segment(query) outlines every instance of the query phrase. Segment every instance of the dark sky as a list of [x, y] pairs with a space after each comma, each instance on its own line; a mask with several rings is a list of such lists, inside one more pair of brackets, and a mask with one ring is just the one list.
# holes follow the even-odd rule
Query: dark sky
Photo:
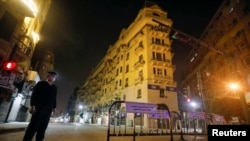
[[[40, 42], [43, 48], [48, 48], [54, 51], [55, 59], [55, 69], [59, 74], [56, 84], [58, 85], [59, 92], [58, 95], [58, 108], [59, 112], [63, 106], [65, 106], [68, 98], [73, 92], [74, 88], [81, 85], [91, 71], [105, 55], [109, 45], [113, 45], [117, 40], [122, 29], [128, 27], [136, 17], [140, 9], [144, 7], [145, 0], [53, 0], [53, 3], [49, 12], [41, 34]], [[183, 32], [198, 38], [223, 0], [154, 0], [162, 9], [168, 13], [168, 17], [174, 22], [173, 27]], [[188, 46], [181, 44], [176, 44], [173, 48], [174, 54], [174, 62], [177, 66], [177, 71], [176, 76], [183, 68], [184, 56], [191, 48]]]

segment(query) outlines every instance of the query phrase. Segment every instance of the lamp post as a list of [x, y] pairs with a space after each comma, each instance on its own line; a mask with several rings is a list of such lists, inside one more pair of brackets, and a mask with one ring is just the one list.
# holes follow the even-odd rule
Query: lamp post
[[78, 122], [83, 123], [83, 105], [79, 105], [79, 107], [78, 107], [80, 110], [79, 115], [79, 119], [80, 121]]
[[237, 90], [239, 94], [239, 95], [242, 108], [245, 118], [246, 122], [246, 124], [250, 124], [250, 117], [247, 105], [246, 98], [244, 93], [240, 91], [240, 85], [237, 83], [230, 83], [229, 86], [229, 88], [235, 92], [235, 94]]
[[82, 113], [83, 106], [81, 105], [79, 105], [79, 108]]

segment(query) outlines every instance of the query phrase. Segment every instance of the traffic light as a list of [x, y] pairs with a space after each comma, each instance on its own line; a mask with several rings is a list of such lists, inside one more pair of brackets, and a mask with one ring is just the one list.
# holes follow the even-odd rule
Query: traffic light
[[191, 102], [191, 99], [190, 98], [186, 98], [186, 102], [189, 103]]
[[15, 69], [16, 65], [16, 62], [14, 61], [7, 61], [3, 63], [3, 69], [7, 71], [11, 71]]

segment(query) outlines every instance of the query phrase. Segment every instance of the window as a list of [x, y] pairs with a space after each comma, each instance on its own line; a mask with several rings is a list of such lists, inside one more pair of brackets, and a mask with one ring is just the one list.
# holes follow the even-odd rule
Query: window
[[122, 73], [122, 67], [120, 67], [120, 73]]
[[6, 40], [8, 40], [6, 41], [10, 40], [10, 38], [18, 22], [18, 20], [12, 15], [8, 12], [5, 12], [2, 18], [1, 20], [0, 18], [0, 37], [1, 37]]
[[122, 80], [120, 78], [119, 85], [120, 87], [122, 84]]
[[159, 14], [155, 13], [152, 14], [155, 16], [161, 16]]
[[119, 63], [119, 57], [117, 57], [117, 63]]
[[119, 73], [119, 69], [117, 69], [116, 71], [116, 75], [117, 77]]
[[130, 59], [129, 58], [129, 53], [127, 53], [126, 60]]
[[142, 97], [141, 93], [141, 89], [138, 89], [137, 92], [137, 98], [141, 98]]
[[117, 82], [116, 80], [115, 89], [117, 89], [118, 84], [118, 80]]
[[138, 77], [143, 77], [143, 70], [140, 70], [138, 74], [140, 76]]
[[160, 76], [162, 75], [162, 69], [158, 68], [157, 71], [157, 75]]
[[152, 56], [153, 58], [151, 59], [155, 60], [155, 52], [152, 52]]
[[160, 89], [160, 97], [164, 97], [164, 89]]
[[126, 68], [126, 73], [130, 72], [129, 71], [129, 65], [127, 65]]
[[126, 78], [125, 81], [125, 87], [128, 87], [128, 78]]
[[142, 47], [143, 49], [143, 42], [141, 40], [139, 43], [139, 47]]
[[156, 60], [162, 61], [162, 57], [161, 53], [156, 53]]
[[143, 55], [140, 55], [139, 58], [140, 63], [143, 59]]
[[162, 45], [162, 44], [161, 41], [162, 43], [161, 39], [157, 38], [152, 38], [152, 44], [155, 44]]
[[161, 44], [161, 40], [157, 38], [155, 40], [156, 45], [157, 44]]
[[164, 75], [167, 76], [167, 71], [168, 70], [164, 69]]

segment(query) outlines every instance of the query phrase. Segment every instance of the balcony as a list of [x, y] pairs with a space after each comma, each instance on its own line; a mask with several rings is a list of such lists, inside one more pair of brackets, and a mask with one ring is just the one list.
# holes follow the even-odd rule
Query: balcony
[[166, 83], [167, 81], [167, 77], [166, 76], [154, 74], [152, 77], [153, 82], [156, 83], [163, 84], [161, 83]]
[[160, 66], [169, 67], [171, 66], [170, 60], [166, 59], [165, 60], [161, 59], [157, 59], [153, 58], [151, 60], [152, 65]]
[[145, 62], [144, 60], [141, 60], [137, 61], [134, 65], [135, 69], [139, 68], [140, 67], [144, 67], [142, 66], [146, 63]]
[[173, 79], [172, 77], [162, 75], [154, 74], [152, 77], [153, 82], [156, 83], [163, 84], [172, 85], [176, 85], [176, 84]]
[[10, 58], [15, 58], [15, 60], [19, 62], [23, 62], [30, 61], [32, 56], [33, 50], [33, 46], [34, 46], [32, 41], [30, 37], [26, 36], [21, 37], [23, 38], [16, 38], [14, 42], [14, 45], [12, 51], [12, 55], [11, 53]]
[[135, 78], [134, 82], [135, 80], [135, 84], [143, 83], [142, 82], [144, 78], [142, 77], [144, 76], [140, 76], [136, 78]]
[[38, 11], [36, 6], [34, 2], [33, 1], [29, 1], [29, 2], [26, 0], [27, 1], [23, 0], [9, 0], [7, 1], [6, 2], [6, 3], [8, 6], [9, 7], [13, 10], [17, 11], [24, 15], [24, 16], [34, 18], [36, 16], [37, 12]]
[[144, 47], [142, 46], [137, 46], [135, 49], [135, 53], [138, 54], [142, 52], [143, 52]]
[[169, 48], [168, 44], [155, 43], [151, 43], [150, 46], [151, 49], [153, 50], [160, 51], [164, 51], [169, 52], [170, 50], [170, 46]]
[[166, 27], [162, 26], [152, 26], [150, 32], [151, 35], [154, 36], [161, 37], [162, 38], [166, 38], [170, 31], [170, 29]]

